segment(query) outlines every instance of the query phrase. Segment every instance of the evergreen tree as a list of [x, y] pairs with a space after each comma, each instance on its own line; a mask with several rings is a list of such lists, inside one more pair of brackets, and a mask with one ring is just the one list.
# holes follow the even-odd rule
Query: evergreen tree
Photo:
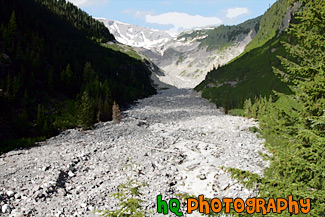
[[94, 107], [92, 101], [89, 96], [89, 95], [85, 90], [82, 94], [79, 104], [78, 111], [78, 125], [83, 128], [86, 129], [90, 128], [93, 125], [94, 121]]
[[246, 117], [250, 118], [251, 117], [252, 103], [250, 98], [246, 100], [245, 100], [244, 104], [244, 108]]
[[18, 33], [17, 23], [15, 13], [15, 11], [13, 11], [10, 18], [6, 34], [7, 34], [7, 40], [9, 44], [11, 44], [12, 47], [13, 45]]
[[[289, 84], [291, 89], [294, 94], [288, 95], [277, 93], [277, 100], [272, 103], [271, 100], [261, 99], [255, 103], [258, 114], [263, 135], [266, 139], [268, 148], [273, 154], [270, 168], [265, 171], [265, 177], [260, 178], [260, 196], [267, 198], [274, 198], [285, 197], [292, 194], [295, 200], [311, 198], [311, 210], [308, 216], [322, 216], [325, 212], [325, 182], [324, 184], [325, 176], [324, 172], [325, 168], [324, 154], [325, 150], [325, 78], [324, 70], [325, 66], [325, 0], [302, 0], [301, 11], [297, 13], [296, 19], [297, 23], [292, 25], [288, 31], [295, 39], [294, 43], [284, 43], [287, 50], [296, 60], [292, 61], [284, 57], [279, 57], [286, 70], [274, 69], [277, 74], [281, 75], [282, 79]], [[241, 174], [236, 171], [235, 176], [239, 177]], [[299, 0], [294, 0], [290, 3], [297, 3]], [[289, 213], [282, 213], [284, 217]]]
[[61, 80], [64, 85], [64, 86], [67, 90], [71, 90], [71, 86], [73, 83], [74, 78], [73, 73], [71, 69], [71, 68], [70, 64], [68, 64], [65, 69], [66, 70], [62, 70], [61, 75]]
[[96, 73], [94, 69], [93, 69], [91, 64], [90, 62], [86, 62], [84, 67], [83, 74], [83, 83], [85, 84], [89, 83], [89, 82], [94, 80], [96, 77]]
[[[302, 9], [297, 15], [298, 23], [292, 25], [288, 32], [297, 38], [297, 44], [293, 44], [285, 43], [285, 46], [292, 56], [296, 58], [298, 62], [293, 62], [285, 58], [281, 58], [283, 64], [287, 69], [286, 73], [276, 69], [277, 73], [281, 74], [284, 80], [294, 84], [290, 87], [296, 95], [291, 97], [299, 106], [297, 110], [297, 118], [292, 122], [288, 122], [294, 126], [294, 133], [291, 139], [286, 141], [295, 149], [295, 171], [299, 174], [296, 181], [288, 184], [292, 190], [297, 192], [296, 195], [300, 197], [312, 198], [314, 208], [311, 214], [316, 217], [325, 212], [325, 182], [324, 184], [325, 176], [324, 172], [325, 168], [324, 154], [325, 150], [325, 47], [325, 0], [302, 0]], [[291, 157], [293, 153], [285, 153], [286, 157]], [[291, 3], [299, 2], [295, 0]]]

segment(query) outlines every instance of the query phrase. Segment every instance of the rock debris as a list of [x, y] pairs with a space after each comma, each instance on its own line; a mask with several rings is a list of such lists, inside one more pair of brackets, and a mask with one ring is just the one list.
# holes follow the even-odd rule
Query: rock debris
[[[68, 130], [29, 149], [15, 150], [0, 156], [0, 216], [99, 216], [94, 211], [98, 210], [115, 209], [118, 201], [108, 195], [116, 192], [119, 185], [125, 183], [130, 177], [147, 184], [142, 190], [145, 208], [154, 212], [153, 216], [164, 216], [156, 214], [156, 196], [161, 194], [164, 200], [177, 197], [176, 193], [185, 193], [197, 195], [203, 194], [207, 197], [218, 197], [245, 198], [255, 196], [257, 190], [248, 190], [222, 170], [221, 166], [240, 168], [262, 175], [267, 163], [261, 159], [258, 152], [267, 153], [262, 145], [263, 141], [247, 129], [258, 124], [252, 120], [226, 115], [192, 90], [182, 89], [168, 89], [160, 92], [156, 95], [139, 101], [130, 108], [122, 113], [122, 122], [118, 124], [111, 122], [97, 124], [93, 130], [85, 131], [74, 129]], [[124, 167], [132, 162], [134, 165], [132, 170]]]

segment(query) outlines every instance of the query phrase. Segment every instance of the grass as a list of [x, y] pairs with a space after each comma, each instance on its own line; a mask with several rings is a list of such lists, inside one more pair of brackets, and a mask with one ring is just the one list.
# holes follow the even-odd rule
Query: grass
[[118, 52], [124, 53], [137, 60], [142, 60], [142, 58], [133, 48], [128, 46], [126, 47], [127, 46], [122, 46], [117, 44], [113, 44], [111, 43], [109, 44], [103, 44], [102, 46], [106, 47], [106, 48], [116, 51], [120, 51]]
[[232, 109], [227, 113], [234, 116], [240, 116], [244, 117], [245, 116], [245, 112], [244, 109]]
[[250, 127], [248, 128], [250, 132], [255, 133], [260, 133], [261, 132], [260, 129], [256, 128], [258, 127], [252, 126], [254, 127]]

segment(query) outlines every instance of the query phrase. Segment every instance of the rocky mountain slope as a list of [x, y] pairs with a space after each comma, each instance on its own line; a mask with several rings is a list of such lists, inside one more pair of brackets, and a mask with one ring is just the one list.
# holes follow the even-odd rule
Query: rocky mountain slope
[[[219, 167], [223, 166], [244, 169], [261, 175], [267, 163], [262, 160], [258, 152], [266, 153], [261, 143], [264, 141], [247, 129], [257, 124], [253, 121], [240, 117], [228, 116], [191, 90], [168, 89], [153, 96], [139, 101], [135, 106], [123, 112], [123, 118], [121, 124], [114, 124], [110, 122], [97, 124], [94, 130], [84, 131], [75, 129], [66, 131], [30, 149], [12, 151], [0, 156], [0, 216], [82, 216], [95, 216], [93, 210], [116, 209], [117, 200], [110, 198], [109, 194], [117, 191], [117, 187], [121, 184], [127, 182], [127, 178], [133, 178], [149, 184], [142, 188], [145, 209], [154, 211], [152, 216], [164, 216], [157, 214], [156, 205], [156, 196], [162, 194], [164, 200], [175, 197], [177, 193], [203, 194], [207, 197], [219, 197], [244, 198], [256, 196], [255, 190], [248, 190], [231, 178]], [[133, 170], [125, 168], [131, 161], [134, 165]], [[171, 213], [167, 216], [176, 216]]]
[[186, 31], [181, 33], [177, 36], [172, 37], [169, 33], [159, 30], [155, 30], [123, 23], [101, 19], [97, 20], [102, 21], [119, 42], [134, 46], [136, 50], [142, 53], [150, 59], [164, 71], [164, 76], [159, 76], [159, 80], [177, 87], [186, 88], [193, 88], [205, 78], [206, 73], [214, 68], [224, 64], [241, 54], [244, 50], [246, 45], [253, 39], [258, 32], [260, 17], [235, 26], [221, 26], [214, 28], [210, 28]]

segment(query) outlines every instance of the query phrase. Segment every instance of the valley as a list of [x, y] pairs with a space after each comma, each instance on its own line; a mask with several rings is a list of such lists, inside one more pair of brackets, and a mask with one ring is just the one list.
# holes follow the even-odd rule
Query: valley
[[[142, 206], [147, 210], [152, 210], [156, 215], [156, 196], [162, 194], [164, 200], [175, 198], [178, 193], [187, 193], [193, 195], [203, 194], [207, 197], [237, 197], [246, 198], [255, 196], [257, 192], [245, 188], [221, 169], [221, 166], [243, 169], [262, 175], [267, 163], [260, 158], [258, 152], [267, 153], [262, 145], [263, 139], [259, 139], [256, 134], [249, 131], [249, 127], [256, 126], [256, 122], [242, 117], [228, 116], [190, 89], [172, 89], [161, 91], [156, 95], [139, 101], [133, 106], [122, 113], [122, 121], [119, 125], [109, 122], [96, 124], [93, 130], [84, 131], [79, 129], [68, 130], [32, 148], [13, 151], [0, 156], [0, 195], [2, 210], [14, 216], [21, 214], [29, 216], [95, 216], [92, 211], [97, 210], [116, 209], [116, 200], [108, 196], [112, 193], [116, 192], [119, 185], [125, 183], [131, 178], [148, 184], [140, 189], [143, 194], [140, 198], [146, 201]], [[131, 164], [133, 169], [124, 167]], [[169, 216], [175, 216], [172, 212]], [[198, 216], [194, 214], [188, 216]]]
[[247, 44], [254, 38], [258, 31], [259, 27], [260, 17], [250, 20], [236, 26], [226, 26], [212, 27], [199, 29], [189, 30], [179, 33], [173, 33], [166, 31], [147, 28], [105, 19], [101, 18], [96, 19], [103, 23], [115, 37], [118, 42], [131, 46], [137, 51], [149, 59], [155, 64], [162, 69], [163, 74], [158, 75], [159, 80], [170, 85], [180, 88], [193, 88], [205, 79], [206, 74], [213, 69], [225, 64], [239, 55], [243, 52]]
[[[161, 195], [164, 202], [176, 198], [181, 200], [191, 197], [247, 199], [258, 196], [272, 208], [271, 199], [291, 198], [297, 201], [305, 199], [312, 208], [307, 211], [309, 216], [324, 216], [325, 210], [324, 170], [325, 130], [324, 28], [324, 0], [298, 1], [277, 0], [263, 15], [237, 25], [197, 28], [177, 33], [133, 25], [103, 18], [94, 18], [68, 1], [44, 0], [0, 1], [0, 148], [0, 217], [47, 216], [63, 217], [74, 216], [96, 217], [100, 215], [99, 211], [106, 211], [106, 217], [129, 216], [176, 216], [173, 212], [166, 215], [157, 213], [157, 196]], [[181, 202], [180, 211], [186, 216], [203, 216], [197, 212], [190, 214], [186, 212], [186, 202]], [[234, 209], [230, 216], [246, 216], [251, 214], [248, 209], [239, 215]], [[292, 213], [299, 210], [298, 206], [287, 210]], [[288, 216], [286, 210], [278, 216]], [[152, 14], [150, 18], [165, 16]]]

